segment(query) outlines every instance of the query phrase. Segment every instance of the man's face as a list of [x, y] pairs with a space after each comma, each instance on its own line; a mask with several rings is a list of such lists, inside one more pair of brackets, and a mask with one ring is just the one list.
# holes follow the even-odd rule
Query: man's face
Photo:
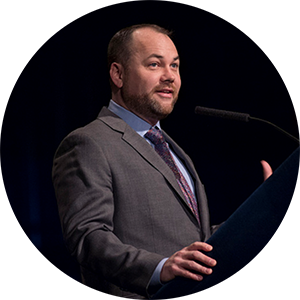
[[128, 62], [128, 66], [124, 71], [123, 85], [121, 91], [122, 98], [127, 108], [148, 122], [153, 125], [159, 120], [164, 118], [171, 113], [177, 100], [181, 84], [179, 72], [179, 57], [175, 46], [169, 37], [163, 34], [156, 32], [149, 28], [145, 28], [137, 30], [133, 34], [133, 41], [131, 45], [133, 52]]

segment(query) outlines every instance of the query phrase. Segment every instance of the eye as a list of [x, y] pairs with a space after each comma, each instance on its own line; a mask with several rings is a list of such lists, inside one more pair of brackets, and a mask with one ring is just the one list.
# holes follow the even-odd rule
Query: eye
[[173, 63], [172, 62], [171, 67], [177, 69], [179, 66], [179, 64], [177, 63]]
[[158, 67], [158, 63], [154, 62], [150, 64], [149, 63], [149, 67], [155, 68]]

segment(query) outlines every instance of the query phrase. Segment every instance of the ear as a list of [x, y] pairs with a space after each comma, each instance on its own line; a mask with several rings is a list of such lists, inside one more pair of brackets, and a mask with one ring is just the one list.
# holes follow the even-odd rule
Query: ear
[[110, 71], [110, 76], [113, 83], [119, 88], [121, 88], [123, 85], [123, 68], [121, 64], [114, 62], [111, 64]]

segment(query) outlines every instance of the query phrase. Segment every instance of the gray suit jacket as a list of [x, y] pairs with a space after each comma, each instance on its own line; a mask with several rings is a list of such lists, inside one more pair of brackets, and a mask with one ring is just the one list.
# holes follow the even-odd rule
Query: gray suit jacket
[[104, 107], [96, 120], [84, 127], [76, 130], [65, 138], [56, 152], [53, 168], [53, 181], [55, 189], [64, 238], [68, 249], [80, 264], [83, 281], [86, 285], [101, 291], [115, 295], [134, 298], [133, 292], [139, 298], [148, 296], [148, 285], [153, 272], [160, 260], [196, 241], [206, 241], [211, 235], [212, 231], [210, 227], [208, 206], [204, 188], [198, 177], [191, 160], [185, 153], [168, 135], [164, 133], [166, 139], [172, 149], [183, 162], [194, 180], [201, 222], [199, 226], [184, 197], [171, 170], [148, 143], [121, 119]]

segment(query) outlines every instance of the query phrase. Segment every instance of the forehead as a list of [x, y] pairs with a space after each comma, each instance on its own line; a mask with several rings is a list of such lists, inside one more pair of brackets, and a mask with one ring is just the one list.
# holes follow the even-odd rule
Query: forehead
[[132, 35], [132, 44], [133, 52], [139, 56], [146, 57], [150, 55], [155, 54], [160, 55], [166, 57], [174, 57], [178, 56], [177, 50], [174, 44], [170, 38], [166, 35], [158, 32], [150, 28], [143, 28], [135, 31]]

